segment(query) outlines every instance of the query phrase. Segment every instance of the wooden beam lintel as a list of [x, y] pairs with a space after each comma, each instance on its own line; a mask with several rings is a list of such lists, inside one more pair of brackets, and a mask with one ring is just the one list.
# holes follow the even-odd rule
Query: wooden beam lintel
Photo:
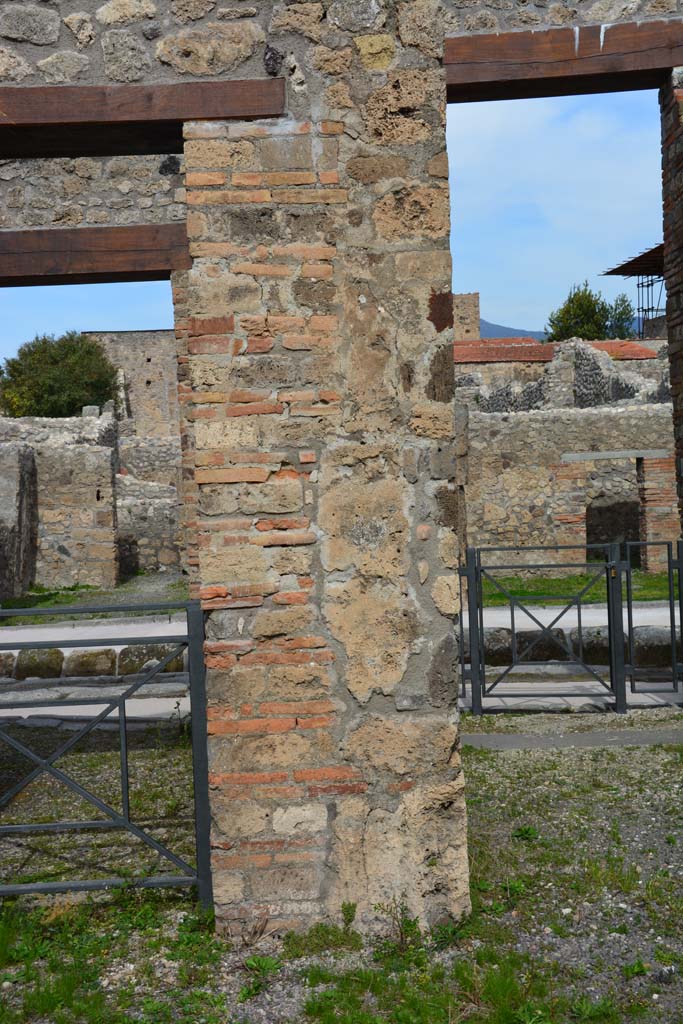
[[72, 283], [154, 280], [168, 279], [174, 270], [187, 269], [192, 265], [184, 222], [158, 225], [137, 225], [122, 227], [100, 227], [65, 229], [43, 229], [0, 232], [0, 287]]
[[683, 20], [677, 20], [599, 25], [447, 38], [445, 45], [445, 60], [449, 99], [454, 102], [655, 88], [663, 83], [669, 69], [683, 64]]

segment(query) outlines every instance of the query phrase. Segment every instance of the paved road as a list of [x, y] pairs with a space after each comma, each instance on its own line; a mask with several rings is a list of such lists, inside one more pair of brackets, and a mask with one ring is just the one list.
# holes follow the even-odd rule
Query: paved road
[[646, 746], [660, 744], [683, 744], [683, 728], [669, 727], [671, 728], [631, 729], [578, 733], [546, 735], [496, 733], [486, 734], [461, 734], [461, 744], [477, 748], [494, 750], [576, 748], [635, 746]]
[[87, 620], [74, 620], [22, 626], [7, 626], [0, 628], [0, 643], [5, 644], [30, 641], [41, 642], [52, 642], [56, 648], [60, 646], [60, 641], [74, 641], [102, 639], [102, 646], [121, 648], [127, 639], [138, 640], [147, 636], [166, 636], [185, 633], [186, 617], [182, 612], [164, 615], [154, 615], [143, 618], [130, 618]]
[[[669, 602], [638, 602], [633, 605], [633, 620], [635, 626], [648, 625], [669, 627], [670, 622]], [[494, 628], [510, 628], [511, 624], [510, 606], [484, 608], [484, 626]], [[600, 604], [583, 606], [582, 611], [582, 626], [596, 626], [607, 625], [607, 606]], [[527, 605], [529, 612], [544, 625], [549, 625], [562, 610], [562, 606], [544, 606]], [[578, 626], [578, 616], [576, 608], [571, 608], [561, 616], [557, 624], [558, 628], [568, 629]], [[516, 629], [534, 629], [538, 627], [531, 617], [518, 608], [515, 612]], [[627, 625], [627, 615], [624, 611], [624, 625]], [[464, 619], [466, 626], [468, 618], [465, 612]], [[676, 608], [676, 621], [678, 624], [678, 612]]]

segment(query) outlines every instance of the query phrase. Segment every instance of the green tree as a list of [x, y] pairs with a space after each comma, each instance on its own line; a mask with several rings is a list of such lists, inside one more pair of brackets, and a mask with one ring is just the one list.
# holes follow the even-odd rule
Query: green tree
[[20, 347], [16, 356], [7, 358], [0, 370], [0, 407], [5, 415], [13, 417], [29, 416], [62, 417], [79, 415], [84, 405], [101, 405], [116, 396], [116, 370], [97, 341], [72, 330], [58, 338], [48, 335], [38, 336]]
[[548, 341], [560, 341], [575, 337], [587, 340], [601, 340], [613, 338], [627, 338], [633, 336], [634, 307], [626, 295], [622, 293], [611, 304], [605, 300], [600, 292], [593, 291], [586, 280], [583, 285], [573, 285], [564, 303], [549, 315], [546, 331]]

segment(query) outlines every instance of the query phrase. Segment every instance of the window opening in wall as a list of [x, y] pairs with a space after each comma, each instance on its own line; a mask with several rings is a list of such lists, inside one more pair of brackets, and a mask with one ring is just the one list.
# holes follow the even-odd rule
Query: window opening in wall
[[[654, 502], [643, 506], [652, 478], [668, 497], [674, 491], [673, 434], [663, 290], [657, 285], [663, 278], [662, 130], [658, 91], [640, 91], [449, 105], [447, 126], [452, 224], [456, 402], [470, 408], [468, 448], [470, 462], [465, 497], [468, 543], [473, 546], [576, 545], [581, 559], [587, 545], [654, 539]], [[666, 515], [657, 509], [657, 540], [675, 540], [679, 532], [674, 496]], [[647, 484], [637, 484], [634, 451], [657, 452], [646, 464]]]
[[[630, 558], [631, 568], [640, 568], [640, 551], [636, 546], [629, 552], [627, 548], [628, 541], [638, 543], [641, 539], [640, 532], [640, 504], [637, 497], [633, 500], [614, 501], [603, 495], [590, 502], [586, 510], [586, 541], [588, 546], [586, 556], [588, 561], [604, 561], [604, 553], [598, 549], [590, 546], [619, 543], [622, 559]], [[634, 466], [633, 477], [637, 487]]]
[[0, 559], [0, 600], [34, 600], [38, 592], [88, 588], [106, 594], [124, 584], [133, 603], [145, 580], [145, 596], [177, 598], [186, 592], [179, 521], [180, 429], [177, 387], [177, 346], [174, 332], [171, 285], [168, 281], [0, 288], [0, 354], [5, 370], [0, 386], [0, 489], [7, 489], [7, 504], [15, 520], [2, 535], [12, 537], [13, 550]]

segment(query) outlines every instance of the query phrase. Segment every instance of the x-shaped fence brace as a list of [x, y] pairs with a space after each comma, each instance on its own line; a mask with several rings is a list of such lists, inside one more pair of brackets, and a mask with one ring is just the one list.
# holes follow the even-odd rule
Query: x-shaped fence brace
[[[589, 581], [575, 596], [560, 598], [569, 601], [548, 625], [543, 624], [525, 604], [517, 598], [485, 568], [481, 568], [481, 578], [489, 580], [497, 590], [505, 596], [510, 603], [513, 625], [513, 655], [511, 664], [487, 687], [484, 682], [483, 691], [484, 695], [488, 695], [520, 664], [533, 664], [527, 660], [531, 651], [546, 637], [568, 655], [570, 662], [581, 666], [601, 685], [611, 693], [612, 687], [581, 658], [576, 656], [570, 646], [551, 631], [557, 624], [572, 608], [577, 607], [580, 616], [581, 602], [586, 593], [593, 587], [596, 582], [604, 577], [605, 570], [602, 566]], [[539, 635], [524, 648], [521, 653], [516, 653], [516, 632], [514, 626], [514, 611], [516, 607], [541, 629]], [[483, 633], [479, 642], [484, 642]]]
[[[25, 823], [14, 825], [0, 825], [0, 834], [23, 834], [36, 831], [52, 831], [97, 828], [120, 828], [128, 831], [184, 872], [189, 884], [196, 880], [197, 870], [130, 820], [125, 702], [176, 658], [187, 647], [187, 640], [183, 640], [142, 676], [134, 682], [121, 694], [115, 698], [109, 698], [105, 708], [49, 756], [43, 758], [0, 727], [0, 740], [33, 762], [36, 767], [0, 797], [0, 809], [6, 807], [18, 794], [43, 773], [51, 775], [107, 816], [108, 820], [61, 822], [38, 824]], [[54, 765], [62, 757], [96, 727], [113, 711], [118, 709], [119, 716], [121, 770], [122, 814]], [[59, 702], [59, 706], [70, 705], [100, 705], [104, 700], [84, 700], [75, 698]], [[0, 705], [0, 709], [38, 706], [37, 702], [24, 702]], [[0, 892], [19, 887], [0, 886]], [[180, 884], [182, 879], [174, 878], [175, 884]]]

